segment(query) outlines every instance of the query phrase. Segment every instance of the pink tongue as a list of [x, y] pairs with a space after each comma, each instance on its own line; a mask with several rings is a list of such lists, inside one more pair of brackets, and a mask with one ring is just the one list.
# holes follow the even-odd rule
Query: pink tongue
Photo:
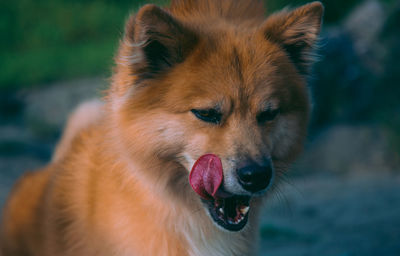
[[207, 200], [210, 200], [215, 197], [215, 195], [219, 187], [221, 186], [223, 178], [223, 172], [221, 160], [220, 161], [219, 157], [213, 154], [207, 154], [200, 157], [195, 163], [190, 173], [189, 177], [189, 181], [194, 191], [203, 198]]

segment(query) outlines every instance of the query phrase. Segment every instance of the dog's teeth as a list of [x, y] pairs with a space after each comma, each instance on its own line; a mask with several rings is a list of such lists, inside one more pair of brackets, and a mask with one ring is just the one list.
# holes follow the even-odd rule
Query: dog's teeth
[[250, 207], [248, 206], [240, 206], [239, 212], [240, 210], [241, 214], [246, 215], [249, 210]]
[[220, 208], [218, 208], [219, 213], [224, 214], [224, 211], [222, 207]]

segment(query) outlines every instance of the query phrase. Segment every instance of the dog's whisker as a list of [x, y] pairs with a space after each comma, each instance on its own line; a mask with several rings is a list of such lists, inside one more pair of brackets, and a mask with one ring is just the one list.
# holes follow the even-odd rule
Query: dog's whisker
[[286, 195], [281, 189], [280, 187], [277, 187], [276, 191], [277, 197], [278, 197], [280, 202], [285, 206], [285, 208], [288, 212], [291, 217], [293, 213], [293, 211], [292, 206]]

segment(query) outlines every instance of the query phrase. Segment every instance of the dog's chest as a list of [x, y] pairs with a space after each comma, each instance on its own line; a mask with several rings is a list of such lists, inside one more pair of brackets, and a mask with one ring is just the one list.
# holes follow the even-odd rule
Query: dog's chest
[[199, 234], [199, 232], [195, 232], [192, 234], [187, 234], [186, 239], [189, 246], [189, 256], [207, 256], [211, 255], [216, 256], [247, 256], [252, 255], [255, 247], [255, 239], [253, 239], [253, 236], [246, 232], [244, 233], [231, 233], [214, 228], [216, 229], [208, 235], [204, 234]]

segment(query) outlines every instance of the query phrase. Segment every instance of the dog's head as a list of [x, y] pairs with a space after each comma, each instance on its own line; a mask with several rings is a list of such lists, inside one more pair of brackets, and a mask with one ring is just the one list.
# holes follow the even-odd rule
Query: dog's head
[[195, 194], [190, 189], [188, 176], [197, 159], [210, 153], [215, 161], [221, 161], [223, 179], [216, 196], [203, 201], [213, 220], [225, 229], [235, 231], [241, 230], [247, 221], [250, 197], [262, 194], [274, 185], [279, 176], [296, 157], [301, 149], [305, 136], [309, 117], [310, 103], [306, 80], [312, 61], [312, 51], [320, 29], [323, 7], [318, 1], [293, 10], [277, 13], [260, 22], [260, 17], [239, 22], [234, 19], [196, 14], [190, 15], [180, 13], [177, 6], [169, 11], [147, 4], [134, 16], [129, 19], [117, 59], [117, 65], [110, 97], [120, 138], [119, 142], [128, 156], [136, 161], [147, 161], [148, 166], [154, 165], [154, 169], [145, 174], [159, 184], [163, 182], [175, 193], [185, 194], [192, 199]]

